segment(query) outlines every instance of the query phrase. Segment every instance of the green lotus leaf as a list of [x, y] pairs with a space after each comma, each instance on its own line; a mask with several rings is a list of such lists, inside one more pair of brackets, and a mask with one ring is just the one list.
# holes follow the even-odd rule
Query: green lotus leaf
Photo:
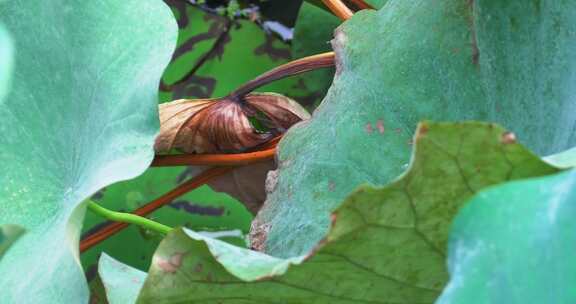
[[147, 274], [137, 269], [127, 266], [104, 253], [103, 253], [99, 259], [98, 270], [101, 280], [104, 284], [109, 304], [128, 304], [133, 303], [144, 283]]
[[[299, 58], [333, 50], [329, 42], [333, 39], [334, 30], [343, 22], [324, 8], [324, 4], [319, 6], [315, 3], [303, 2], [301, 6], [296, 24], [294, 28], [294, 37], [292, 43], [292, 53], [294, 57]], [[310, 72], [301, 76], [302, 81], [310, 89], [315, 92], [321, 97], [325, 96], [326, 93], [331, 84], [334, 77], [335, 69], [324, 69], [316, 71]], [[388, 0], [372, 0], [366, 2], [376, 7], [382, 7]], [[320, 97], [317, 101], [321, 101]]]
[[402, 172], [409, 160], [412, 131], [420, 120], [458, 121], [472, 119], [499, 123], [514, 131], [521, 142], [540, 155], [552, 154], [576, 146], [576, 122], [572, 110], [576, 104], [576, 88], [572, 80], [576, 70], [576, 62], [571, 60], [576, 54], [576, 2], [557, 2], [494, 1], [488, 0], [466, 1], [452, 0], [437, 2], [420, 0], [416, 1], [390, 1], [379, 11], [361, 11], [337, 29], [333, 43], [337, 56], [337, 75], [327, 96], [310, 121], [290, 130], [280, 144], [278, 172], [269, 182], [275, 186], [252, 228], [253, 245], [274, 256], [287, 257], [305, 254], [325, 236], [329, 225], [328, 216], [358, 184], [366, 182], [376, 185], [385, 185]]
[[185, 230], [176, 230], [162, 241], [153, 260], [148, 276], [138, 299], [139, 303], [170, 303], [182, 301], [213, 303], [354, 303], [386, 301], [392, 303], [433, 303], [449, 277], [445, 268], [446, 246], [451, 221], [462, 205], [480, 189], [510, 180], [556, 173], [558, 169], [551, 166], [511, 139], [511, 133], [495, 125], [475, 122], [459, 123], [435, 123], [427, 122], [420, 125], [414, 140], [415, 149], [410, 168], [394, 182], [384, 187], [365, 185], [350, 194], [328, 219], [332, 223], [329, 233], [306, 255], [284, 259], [237, 247]]
[[87, 303], [88, 289], [79, 263], [78, 240], [85, 208], [81, 202], [106, 185], [139, 175], [147, 168], [153, 156], [153, 142], [158, 129], [157, 104], [157, 88], [163, 70], [169, 61], [176, 39], [176, 28], [173, 16], [167, 6], [160, 0], [90, 1], [55, 0], [37, 1], [14, 0], [0, 5], [0, 18], [12, 36], [17, 49], [11, 90], [0, 107], [0, 142], [2, 170], [0, 177], [0, 222], [19, 225], [28, 231], [10, 249], [0, 262], [0, 291], [3, 303]]
[[448, 257], [451, 280], [437, 303], [443, 304], [454, 303], [576, 303], [576, 292], [573, 287], [576, 283], [576, 260], [573, 249], [576, 242], [576, 223], [573, 218], [576, 211], [576, 171], [572, 170], [558, 174], [529, 180], [506, 183], [480, 192], [464, 207], [455, 219], [450, 235], [450, 244]]

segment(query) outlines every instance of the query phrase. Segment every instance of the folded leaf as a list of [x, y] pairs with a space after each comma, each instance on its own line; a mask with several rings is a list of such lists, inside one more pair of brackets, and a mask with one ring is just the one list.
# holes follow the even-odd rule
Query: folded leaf
[[576, 303], [576, 259], [574, 255], [574, 244], [576, 244], [576, 222], [574, 218], [576, 211], [576, 171], [571, 171], [536, 179], [508, 183], [480, 192], [461, 211], [455, 219], [450, 235], [449, 262], [451, 280], [437, 303], [444, 304], [479, 303]]
[[553, 165], [557, 167], [568, 168], [576, 167], [576, 147], [559, 153], [545, 157], [544, 160]]
[[230, 173], [217, 178], [207, 183], [214, 191], [226, 193], [242, 202], [249, 211], [255, 215], [260, 209], [266, 198], [266, 193], [265, 189], [266, 179], [269, 172], [276, 169], [276, 164], [274, 160], [271, 160], [240, 167], [235, 169]]
[[98, 272], [106, 290], [107, 299], [109, 304], [128, 304], [135, 303], [135, 300], [146, 278], [146, 273], [134, 268], [125, 265], [116, 260], [104, 253], [103, 253], [99, 259]]
[[176, 28], [173, 16], [161, 0], [91, 1], [53, 0], [38, 1], [12, 0], [0, 6], [0, 18], [12, 35], [17, 47], [15, 71], [11, 90], [0, 107], [0, 162], [2, 166], [0, 177], [0, 223], [12, 223], [23, 227], [27, 232], [4, 256], [0, 263], [0, 292], [3, 303], [87, 303], [88, 289], [78, 259], [78, 238], [84, 212], [81, 202], [106, 185], [139, 175], [146, 169], [153, 156], [153, 142], [158, 129], [157, 112], [157, 88], [161, 74], [170, 58], [176, 38]]
[[576, 145], [576, 119], [572, 109], [576, 106], [576, 88], [573, 84], [576, 64], [576, 34], [576, 2], [556, 1], [492, 1], [488, 0], [406, 1], [390, 1], [379, 11], [362, 11], [338, 28], [333, 43], [337, 56], [337, 75], [328, 94], [309, 122], [290, 130], [280, 145], [278, 184], [257, 217], [254, 233], [264, 230], [268, 231], [263, 250], [272, 255], [286, 257], [305, 254], [326, 234], [328, 227], [327, 217], [360, 182], [385, 185], [402, 172], [409, 159], [412, 131], [419, 120], [457, 121], [471, 119], [500, 123], [517, 133], [517, 137], [529, 148], [544, 156]]
[[[227, 153], [242, 152], [255, 147], [283, 133], [294, 124], [310, 117], [309, 113], [297, 103], [289, 98], [273, 93], [252, 93], [245, 96], [240, 96], [241, 100], [236, 100], [229, 97], [214, 99], [186, 100], [179, 100], [161, 104], [159, 108], [161, 129], [155, 144], [156, 153], [166, 153], [175, 148], [186, 153]], [[259, 130], [258, 126], [253, 121], [259, 122], [266, 130]]]

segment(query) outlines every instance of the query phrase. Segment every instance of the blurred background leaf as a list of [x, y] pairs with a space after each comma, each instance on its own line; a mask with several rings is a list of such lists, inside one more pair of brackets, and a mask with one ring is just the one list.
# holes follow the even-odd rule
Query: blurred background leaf
[[[257, 10], [246, 18], [232, 18], [211, 13], [179, 0], [166, 0], [173, 8], [180, 27], [179, 43], [171, 65], [165, 73], [161, 87], [161, 101], [164, 102], [183, 98], [198, 98], [221, 97], [227, 95], [230, 91], [264, 72], [293, 59], [290, 43], [292, 36], [292, 23], [298, 11], [293, 9], [294, 3], [283, 5], [278, 0], [273, 3], [279, 3], [262, 10], [270, 16], [282, 16], [285, 23], [263, 19]], [[310, 90], [299, 76], [280, 81], [262, 88], [260, 92], [274, 92], [291, 97], [305, 106], [313, 105], [323, 97]], [[288, 11], [281, 14], [272, 12], [288, 8]], [[294, 14], [290, 19], [289, 12]]]

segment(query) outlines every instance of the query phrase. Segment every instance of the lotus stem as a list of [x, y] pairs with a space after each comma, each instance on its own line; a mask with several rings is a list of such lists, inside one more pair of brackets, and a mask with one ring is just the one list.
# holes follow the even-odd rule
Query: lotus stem
[[124, 223], [137, 225], [147, 229], [161, 233], [166, 234], [172, 230], [172, 228], [162, 224], [153, 221], [144, 217], [135, 214], [112, 211], [99, 205], [94, 202], [90, 201], [88, 204], [88, 209], [94, 213], [99, 215], [111, 221]]
[[[174, 189], [155, 200], [134, 211], [131, 215], [141, 217], [145, 216], [162, 207], [168, 204], [178, 197], [203, 185], [215, 178], [232, 171], [235, 167], [221, 167], [209, 169], [199, 175], [180, 185]], [[100, 229], [95, 233], [84, 238], [80, 244], [80, 252], [84, 252], [129, 226], [127, 222], [113, 222]]]
[[341, 0], [322, 0], [323, 3], [338, 17], [342, 20], [347, 20], [352, 17], [353, 13]]
[[317, 69], [331, 67], [335, 65], [335, 52], [328, 52], [326, 53], [320, 54], [302, 58], [277, 67], [263, 74], [241, 86], [229, 95], [229, 98], [238, 99], [245, 95], [262, 86], [277, 80], [292, 76]]
[[275, 148], [254, 152], [235, 154], [192, 154], [170, 155], [157, 155], [151, 165], [153, 167], [184, 166], [193, 166], [191, 165], [200, 166], [237, 166], [246, 165], [272, 159], [276, 152]]
[[347, 0], [347, 1], [355, 6], [360, 10], [367, 9], [375, 9], [374, 7], [367, 3], [363, 0]]

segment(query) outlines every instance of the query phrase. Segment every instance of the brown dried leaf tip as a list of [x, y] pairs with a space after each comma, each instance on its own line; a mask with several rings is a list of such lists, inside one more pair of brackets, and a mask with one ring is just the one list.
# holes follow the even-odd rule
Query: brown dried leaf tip
[[155, 150], [157, 154], [168, 153], [171, 149], [176, 149], [186, 153], [230, 153], [241, 152], [259, 145], [284, 132], [295, 123], [309, 118], [310, 114], [296, 102], [291, 99], [281, 95], [272, 93], [251, 93], [238, 100], [230, 98], [191, 100], [184, 99], [162, 104], [159, 107], [161, 129], [155, 143]]

